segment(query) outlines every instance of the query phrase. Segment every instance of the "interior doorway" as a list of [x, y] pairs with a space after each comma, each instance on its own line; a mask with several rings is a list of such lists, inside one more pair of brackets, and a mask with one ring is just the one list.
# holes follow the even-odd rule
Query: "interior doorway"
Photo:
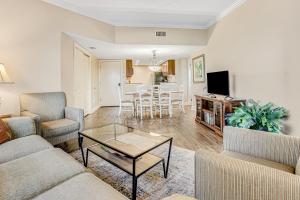
[[123, 63], [122, 61], [116, 60], [100, 60], [100, 98], [101, 106], [117, 106], [119, 105], [118, 86], [121, 82], [121, 74]]

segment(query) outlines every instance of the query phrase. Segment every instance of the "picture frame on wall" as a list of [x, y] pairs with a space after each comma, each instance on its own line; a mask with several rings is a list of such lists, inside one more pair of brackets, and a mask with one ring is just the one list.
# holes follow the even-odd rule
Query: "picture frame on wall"
[[193, 75], [193, 81], [194, 83], [198, 83], [205, 82], [205, 55], [203, 54], [199, 56], [192, 59]]

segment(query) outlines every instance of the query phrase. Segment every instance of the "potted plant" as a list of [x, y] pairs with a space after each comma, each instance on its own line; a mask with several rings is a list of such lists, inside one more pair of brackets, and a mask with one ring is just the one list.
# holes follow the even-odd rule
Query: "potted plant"
[[281, 133], [282, 125], [282, 120], [286, 119], [288, 115], [286, 108], [276, 106], [272, 103], [263, 104], [263, 105], [251, 99], [244, 104], [240, 107], [236, 108], [234, 113], [229, 117], [227, 121], [229, 126], [251, 129], [270, 132], [275, 133]]

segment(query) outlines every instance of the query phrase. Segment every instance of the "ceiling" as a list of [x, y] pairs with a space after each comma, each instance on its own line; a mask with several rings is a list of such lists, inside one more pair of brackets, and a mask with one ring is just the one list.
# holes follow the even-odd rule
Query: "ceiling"
[[247, 0], [43, 0], [46, 2], [65, 8], [83, 15], [88, 16], [107, 23], [117, 26], [146, 27], [182, 28], [191, 28], [198, 29], [207, 28], [212, 25], [221, 17], [242, 3]]
[[[120, 44], [105, 42], [88, 38], [73, 34], [69, 33], [67, 34], [74, 39], [78, 44], [86, 49], [96, 56], [101, 59], [133, 59], [136, 65], [146, 65], [150, 64], [152, 56], [152, 51], [157, 49], [157, 55], [160, 62], [170, 59], [174, 59], [187, 58], [192, 54], [201, 50], [202, 46], [177, 45], [150, 45], [128, 44]], [[91, 49], [92, 46], [96, 49]]]

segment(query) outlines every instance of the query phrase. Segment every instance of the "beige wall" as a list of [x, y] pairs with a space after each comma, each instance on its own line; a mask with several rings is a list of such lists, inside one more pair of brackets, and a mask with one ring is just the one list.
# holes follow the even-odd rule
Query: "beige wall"
[[[300, 107], [299, 100], [300, 82], [299, 78], [300, 68], [299, 64], [300, 28], [299, 22], [300, 14], [297, 9], [300, 7], [300, 1], [296, 0], [279, 1], [267, 0], [248, 0], [247, 2], [229, 15], [211, 29], [211, 35], [207, 47], [197, 54], [206, 53], [206, 59], [207, 71], [229, 70], [231, 75], [231, 90], [232, 96], [244, 98], [253, 98], [264, 102], [271, 101], [279, 105], [284, 106], [290, 110], [290, 118], [288, 122], [289, 130], [289, 134], [300, 136]], [[202, 94], [202, 89], [204, 84], [193, 85], [194, 93]]]
[[[180, 45], [206, 45], [208, 37], [209, 32], [206, 30], [181, 29], [161, 28], [144, 28], [122, 27], [115, 27], [115, 39], [116, 43], [135, 44], [157, 44]], [[167, 37], [156, 37], [156, 31], [167, 31]]]
[[74, 93], [73, 95], [74, 89], [74, 61], [74, 50], [75, 44], [73, 39], [64, 33], [62, 33], [61, 40], [61, 90], [65, 92], [66, 93], [67, 101], [68, 105], [74, 105]]
[[133, 66], [134, 73], [130, 80], [131, 80], [131, 83], [139, 83], [143, 84], [152, 85], [153, 83], [153, 79], [154, 73], [149, 70], [148, 67], [149, 66]]
[[0, 113], [18, 113], [19, 109], [19, 105], [18, 94], [25, 92], [57, 91], [61, 89], [61, 40], [62, 32], [73, 32], [84, 36], [106, 41], [114, 42], [114, 27], [83, 16], [78, 15], [60, 8], [48, 4], [38, 0], [28, 0], [24, 1], [16, 0], [0, 0], [0, 23], [1, 27], [0, 36], [0, 62], [5, 63], [8, 72], [15, 83], [12, 85], [0, 85], [0, 94], [3, 98], [2, 106], [0, 109]]

